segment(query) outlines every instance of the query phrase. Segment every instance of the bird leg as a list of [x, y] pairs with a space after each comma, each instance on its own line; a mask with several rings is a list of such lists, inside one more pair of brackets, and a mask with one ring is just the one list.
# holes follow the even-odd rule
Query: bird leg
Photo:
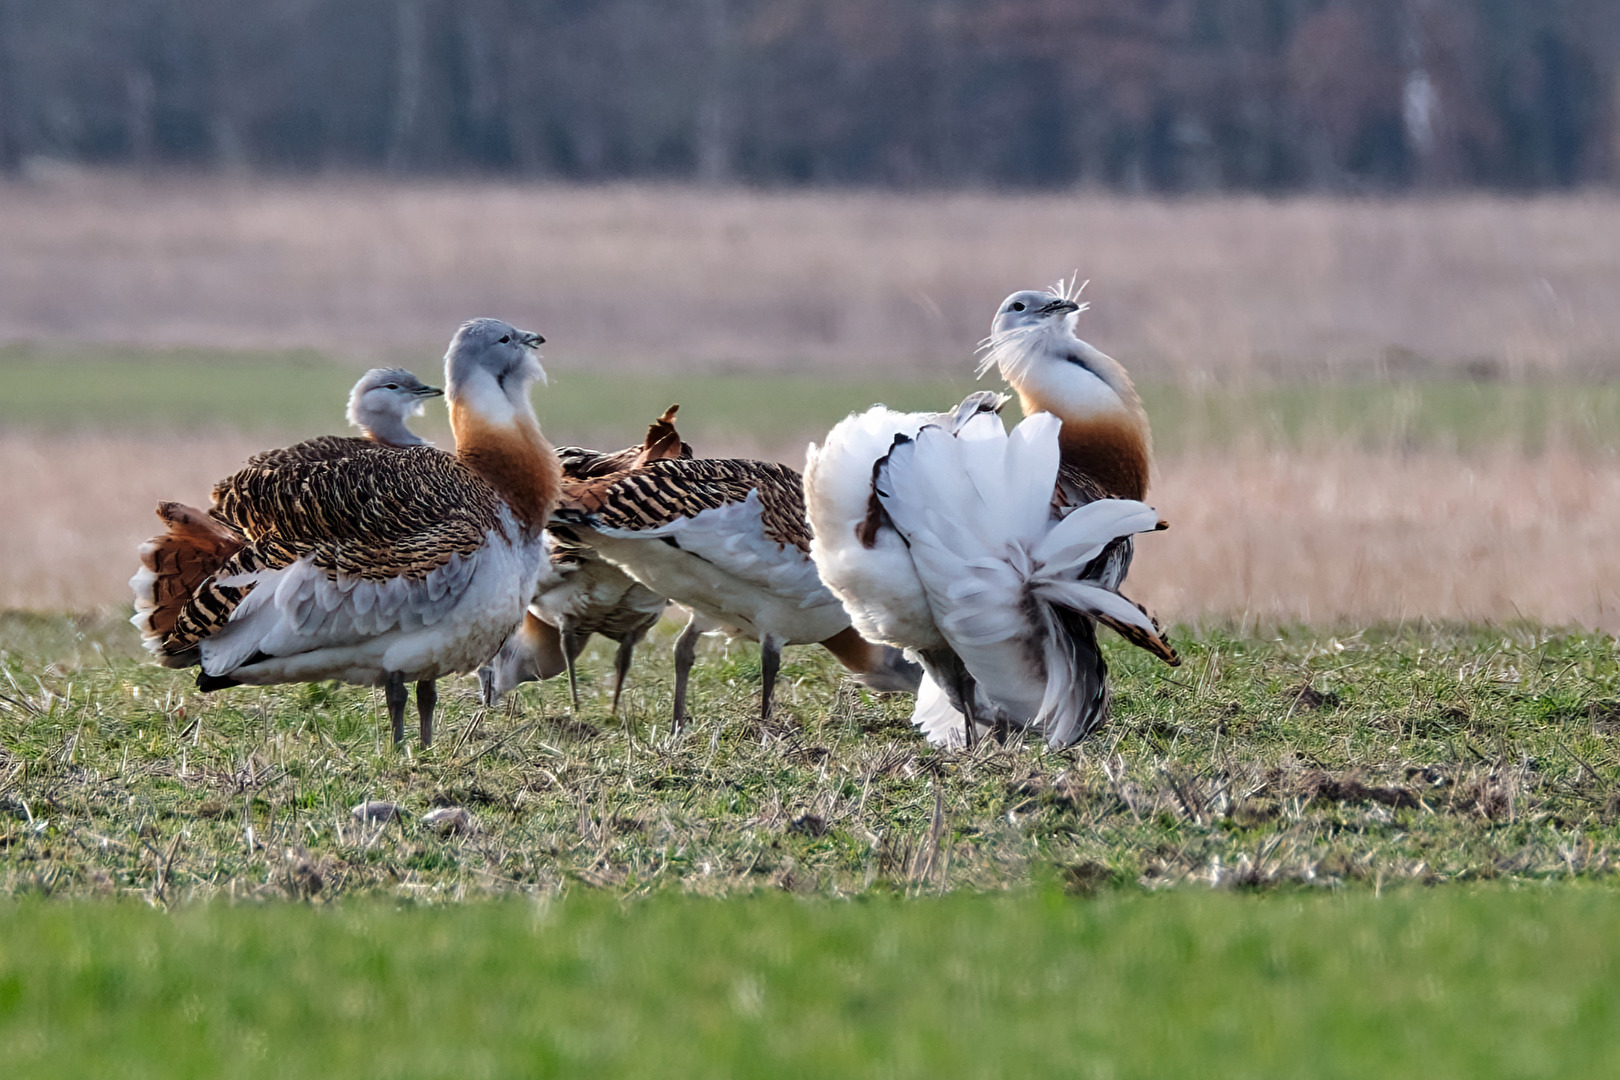
[[965, 749], [970, 752], [975, 749], [977, 742], [977, 721], [975, 713], [976, 680], [959, 661], [955, 675], [957, 682], [956, 688], [965, 722]]
[[424, 679], [416, 683], [416, 696], [419, 719], [421, 743], [424, 749], [431, 745], [433, 736], [433, 719], [437, 698], [436, 681], [432, 679]]
[[760, 640], [761, 654], [762, 684], [761, 721], [770, 719], [774, 695], [774, 687], [778, 676], [780, 661], [781, 642], [773, 636], [767, 635]]
[[385, 699], [390, 717], [393, 740], [396, 746], [404, 741], [404, 726], [403, 717], [408, 694], [402, 672], [388, 672], [384, 685]]
[[613, 688], [612, 709], [614, 716], [618, 715], [620, 698], [633, 658], [634, 651], [638, 641], [636, 635], [628, 635], [620, 642], [615, 659], [615, 676]]
[[919, 651], [918, 656], [929, 675], [944, 692], [965, 719], [964, 748], [971, 751], [977, 743], [977, 721], [975, 713], [976, 681], [956, 653], [947, 647]]
[[576, 714], [579, 710], [579, 703], [576, 679], [575, 662], [588, 640], [590, 634], [580, 634], [574, 627], [572, 620], [563, 623], [562, 638], [562, 647], [571, 696], [572, 711]]
[[702, 632], [695, 613], [677, 639], [674, 650], [675, 682], [673, 722], [674, 730], [678, 732], [684, 726], [686, 695], [690, 670], [694, 663], [697, 643]]

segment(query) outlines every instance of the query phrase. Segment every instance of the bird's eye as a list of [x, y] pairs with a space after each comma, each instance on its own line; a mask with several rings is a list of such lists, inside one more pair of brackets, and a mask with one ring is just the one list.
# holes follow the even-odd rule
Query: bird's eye
[[385, 389], [391, 390], [396, 390], [401, 389], [397, 383], [390, 383], [385, 385]]
[[1010, 306], [1010, 310], [1015, 311], [1024, 311], [1026, 306], [1023, 302], [1015, 302]]
[[499, 340], [500, 343], [509, 343], [511, 339], [510, 340], [510, 335], [503, 335]]

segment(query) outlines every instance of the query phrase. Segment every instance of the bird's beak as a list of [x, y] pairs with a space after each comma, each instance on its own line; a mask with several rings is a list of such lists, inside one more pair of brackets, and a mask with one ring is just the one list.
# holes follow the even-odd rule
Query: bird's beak
[[420, 398], [425, 398], [439, 396], [443, 396], [444, 391], [441, 388], [423, 385], [413, 391], [413, 396]]
[[1057, 299], [1050, 302], [1040, 309], [1041, 314], [1058, 314], [1076, 311], [1080, 308], [1076, 302], [1065, 299]]
[[526, 332], [522, 332], [519, 340], [521, 344], [528, 348], [534, 348], [544, 343], [545, 339], [539, 333]]

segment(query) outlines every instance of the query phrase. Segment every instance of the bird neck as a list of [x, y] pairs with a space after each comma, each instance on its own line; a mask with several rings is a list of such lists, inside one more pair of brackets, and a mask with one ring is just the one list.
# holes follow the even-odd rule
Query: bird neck
[[496, 489], [518, 518], [529, 536], [539, 536], [558, 498], [562, 471], [556, 454], [542, 433], [538, 421], [526, 401], [500, 416], [491, 417], [476, 408], [474, 403], [458, 399], [450, 403], [451, 427], [455, 437], [457, 457]]
[[1139, 397], [1127, 373], [1117, 361], [1073, 337], [1069, 348], [1042, 362], [1026, 366], [1014, 386], [1026, 415], [1042, 411], [1056, 414], [1062, 423], [1059, 439], [1064, 469], [1084, 473], [1111, 497], [1143, 499], [1149, 485], [1152, 457], [1151, 429]]
[[402, 447], [425, 445], [426, 441], [408, 429], [403, 418], [392, 414], [386, 415], [361, 417], [358, 422], [367, 438], [382, 445]]

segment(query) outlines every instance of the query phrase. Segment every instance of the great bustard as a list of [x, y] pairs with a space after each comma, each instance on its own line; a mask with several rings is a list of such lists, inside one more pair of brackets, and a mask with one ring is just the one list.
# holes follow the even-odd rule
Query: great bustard
[[[574, 710], [579, 708], [574, 662], [594, 633], [617, 642], [612, 707], [615, 715], [636, 647], [663, 614], [669, 602], [599, 555], [569, 527], [555, 524], [548, 529], [549, 568], [540, 581], [522, 625], [479, 673], [484, 705], [493, 705], [511, 688], [524, 681], [548, 679], [566, 671]], [[620, 475], [648, 462], [671, 457], [692, 457], [691, 447], [681, 441], [673, 423], [679, 405], [673, 405], [650, 425], [642, 444], [609, 454], [574, 446], [558, 447], [565, 486]]]
[[423, 743], [431, 743], [436, 678], [473, 669], [489, 658], [517, 624], [542, 568], [544, 524], [557, 496], [561, 470], [529, 403], [530, 386], [545, 375], [533, 351], [544, 339], [494, 319], [476, 319], [459, 328], [444, 359], [455, 453], [424, 446], [392, 447], [365, 440], [323, 438], [254, 456], [244, 469], [216, 485], [208, 513], [176, 503], [161, 503], [157, 512], [169, 528], [141, 547], [142, 568], [131, 581], [144, 645], [165, 667], [201, 666], [199, 689], [334, 679], [384, 688], [394, 737], [401, 741], [408, 682], [416, 681]]
[[441, 389], [424, 384], [409, 370], [397, 368], [370, 368], [351, 390], [346, 416], [350, 424], [363, 432], [366, 437], [376, 442], [395, 447], [426, 445], [426, 441], [407, 428], [408, 418], [423, 414], [425, 398], [443, 396]]
[[684, 723], [686, 689], [699, 635], [713, 630], [751, 638], [760, 643], [762, 676], [761, 717], [769, 718], [782, 646], [821, 643], [866, 686], [885, 691], [915, 691], [921, 672], [896, 650], [869, 643], [856, 632], [838, 599], [822, 584], [809, 555], [810, 534], [805, 515], [802, 478], [795, 470], [773, 462], [675, 457], [644, 462], [618, 474], [566, 484], [555, 518], [601, 555], [654, 592], [690, 609], [692, 617], [676, 642], [674, 724]]
[[1164, 526], [1139, 500], [1147, 488], [1152, 443], [1145, 413], [1123, 367], [1073, 336], [1067, 317], [1080, 307], [1066, 291], [1015, 293], [998, 308], [984, 366], [999, 365], [1030, 415], [1009, 439], [998, 417], [995, 395], [975, 394], [950, 414], [902, 414], [878, 407], [838, 424], [821, 447], [811, 446], [806, 474], [809, 515], [817, 536], [812, 552], [826, 582], [844, 600], [861, 632], [871, 639], [916, 650], [928, 670], [913, 718], [934, 742], [971, 744], [981, 731], [1034, 726], [1055, 746], [1068, 745], [1105, 721], [1108, 710], [1107, 667], [1095, 642], [1094, 622], [1102, 622], [1173, 665], [1180, 661], [1150, 616], [1118, 593], [1132, 557], [1131, 534]]

